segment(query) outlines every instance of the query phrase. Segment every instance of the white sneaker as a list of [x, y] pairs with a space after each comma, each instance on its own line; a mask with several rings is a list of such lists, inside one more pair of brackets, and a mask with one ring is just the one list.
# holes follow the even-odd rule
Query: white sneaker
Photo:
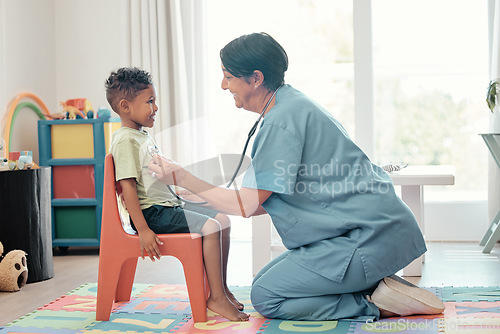
[[369, 300], [375, 304], [379, 309], [391, 312], [403, 316], [418, 314], [426, 315], [442, 313], [445, 307], [442, 301], [436, 296], [430, 292], [415, 285], [395, 275], [392, 275], [381, 280], [378, 286], [370, 297]]

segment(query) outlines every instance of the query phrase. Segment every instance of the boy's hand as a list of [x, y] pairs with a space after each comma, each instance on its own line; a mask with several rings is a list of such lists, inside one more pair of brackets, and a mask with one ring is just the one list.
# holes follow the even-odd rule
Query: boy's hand
[[157, 236], [148, 226], [141, 209], [137, 193], [136, 182], [135, 178], [127, 178], [119, 181], [122, 188], [122, 195], [128, 212], [137, 230], [139, 237], [141, 253], [141, 258], [144, 259], [146, 253], [154, 263], [155, 257], [160, 260], [161, 253], [158, 246], [163, 244]]
[[139, 232], [139, 236], [141, 251], [141, 256], [144, 260], [145, 255], [149, 256], [154, 263], [155, 258], [160, 259], [161, 255], [158, 245], [163, 245], [163, 243], [154, 232], [150, 229], [146, 229], [143, 231]]

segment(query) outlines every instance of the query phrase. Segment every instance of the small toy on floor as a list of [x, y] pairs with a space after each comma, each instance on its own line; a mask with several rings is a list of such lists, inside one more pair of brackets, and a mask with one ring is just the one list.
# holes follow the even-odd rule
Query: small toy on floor
[[[28, 274], [26, 254], [23, 250], [12, 250], [5, 255], [0, 263], [0, 291], [11, 292], [18, 291], [26, 285]], [[3, 253], [4, 249], [2, 244], [0, 241], [0, 257]]]

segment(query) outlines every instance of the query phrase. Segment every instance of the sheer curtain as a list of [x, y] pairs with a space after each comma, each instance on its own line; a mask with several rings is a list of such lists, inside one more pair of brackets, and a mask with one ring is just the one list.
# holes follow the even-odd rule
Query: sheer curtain
[[[500, 0], [489, 0], [490, 20], [490, 48], [491, 52], [490, 59], [491, 63], [490, 68], [490, 80], [500, 80]], [[491, 156], [489, 154], [488, 179], [488, 210], [490, 222], [493, 220], [500, 207], [500, 171], [498, 167]], [[490, 124], [489, 133], [500, 133], [500, 109], [498, 106], [490, 117]]]
[[125, 14], [130, 18], [123, 28], [128, 30], [129, 41], [124, 41], [126, 51], [130, 56], [129, 65], [140, 67], [150, 72], [156, 85], [159, 109], [155, 126], [149, 130], [164, 154], [184, 164], [188, 164], [198, 161], [206, 150], [204, 137], [206, 133], [205, 110], [205, 100], [204, 89], [205, 85], [204, 64], [205, 55], [204, 34], [204, 0], [130, 0]]

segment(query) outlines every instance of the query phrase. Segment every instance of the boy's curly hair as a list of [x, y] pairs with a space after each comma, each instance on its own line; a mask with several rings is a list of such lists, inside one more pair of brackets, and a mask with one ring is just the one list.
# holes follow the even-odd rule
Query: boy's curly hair
[[148, 88], [148, 86], [153, 84], [151, 75], [147, 72], [136, 67], [131, 68], [127, 67], [123, 67], [114, 72], [113, 71], [105, 82], [106, 96], [108, 102], [114, 111], [118, 113], [119, 108], [118, 108], [117, 104], [120, 100], [125, 99], [132, 102], [142, 90]]

